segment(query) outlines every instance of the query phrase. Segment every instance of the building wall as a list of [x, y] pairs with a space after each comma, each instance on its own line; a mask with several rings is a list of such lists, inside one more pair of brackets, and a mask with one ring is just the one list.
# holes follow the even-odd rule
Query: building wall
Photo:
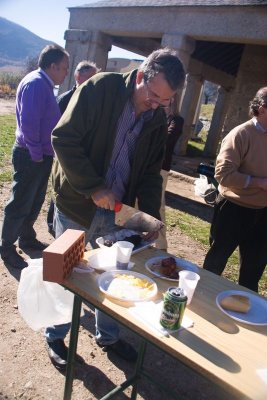
[[123, 73], [128, 72], [139, 67], [139, 66], [142, 62], [142, 60], [132, 60], [121, 58], [109, 58], [107, 64], [106, 71], [111, 72], [119, 72]]

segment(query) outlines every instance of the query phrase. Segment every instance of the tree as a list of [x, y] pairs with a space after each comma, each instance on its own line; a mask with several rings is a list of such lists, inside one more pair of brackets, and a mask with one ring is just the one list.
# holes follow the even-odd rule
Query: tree
[[40, 57], [36, 56], [33, 56], [35, 57], [28, 57], [26, 60], [26, 68], [25, 70], [26, 74], [27, 74], [32, 71], [36, 70], [38, 67], [38, 58]]

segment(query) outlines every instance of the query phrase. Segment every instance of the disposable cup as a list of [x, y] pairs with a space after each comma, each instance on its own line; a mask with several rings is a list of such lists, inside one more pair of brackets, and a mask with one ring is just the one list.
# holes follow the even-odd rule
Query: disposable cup
[[179, 272], [179, 287], [183, 289], [188, 299], [187, 300], [187, 304], [188, 306], [191, 302], [195, 289], [200, 278], [200, 277], [197, 273], [190, 271], [184, 270]]
[[117, 247], [117, 264], [116, 262], [117, 269], [121, 269], [124, 270], [128, 269], [128, 266], [131, 256], [134, 245], [133, 243], [126, 241], [118, 241], [113, 245]]

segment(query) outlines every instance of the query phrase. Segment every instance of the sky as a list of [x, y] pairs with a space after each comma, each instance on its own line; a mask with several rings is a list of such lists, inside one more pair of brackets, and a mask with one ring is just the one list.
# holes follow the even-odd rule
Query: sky
[[[68, 28], [69, 14], [68, 7], [78, 6], [92, 3], [98, 0], [0, 0], [0, 16], [18, 24], [44, 39], [55, 42], [65, 48], [64, 33]], [[143, 57], [134, 53], [132, 53], [114, 46], [112, 46], [112, 50], [109, 53], [109, 58], [114, 57], [119, 57], [133, 59], [143, 59]]]

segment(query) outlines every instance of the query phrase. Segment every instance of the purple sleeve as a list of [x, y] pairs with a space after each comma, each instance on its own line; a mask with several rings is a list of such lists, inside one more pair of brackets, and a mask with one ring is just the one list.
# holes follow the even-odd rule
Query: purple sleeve
[[20, 98], [21, 107], [19, 116], [20, 122], [20, 128], [24, 135], [24, 139], [33, 161], [42, 160], [43, 156], [42, 146], [40, 134], [40, 127], [42, 116], [46, 115], [45, 114], [45, 107], [47, 94], [44, 86], [41, 81], [32, 81], [24, 87], [22, 92]]

